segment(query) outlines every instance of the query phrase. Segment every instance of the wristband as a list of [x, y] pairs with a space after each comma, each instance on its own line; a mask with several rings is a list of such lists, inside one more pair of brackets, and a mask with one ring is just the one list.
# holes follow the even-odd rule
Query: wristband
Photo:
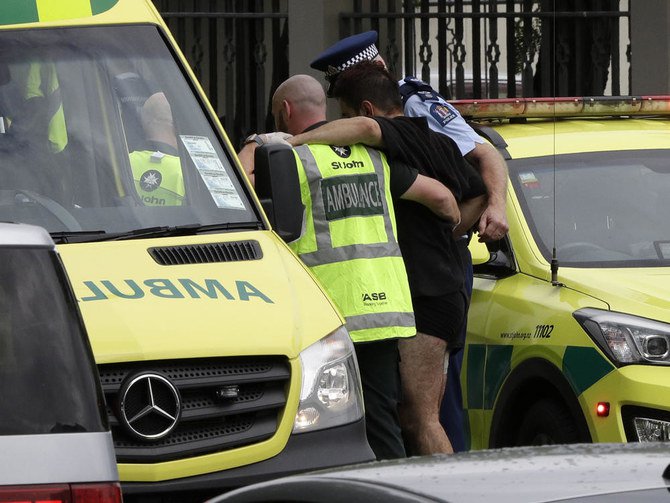
[[254, 142], [259, 146], [263, 145], [264, 143], [260, 135], [256, 134], [251, 134], [245, 139], [244, 143], [245, 145]]

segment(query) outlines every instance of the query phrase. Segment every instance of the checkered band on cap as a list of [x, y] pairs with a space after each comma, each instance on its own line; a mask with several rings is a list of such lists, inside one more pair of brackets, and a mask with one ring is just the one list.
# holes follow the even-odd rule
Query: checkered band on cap
[[335, 66], [331, 66], [329, 65], [325, 73], [325, 77], [329, 79], [348, 68], [362, 61], [371, 61], [380, 54], [375, 44], [372, 44], [342, 64]]

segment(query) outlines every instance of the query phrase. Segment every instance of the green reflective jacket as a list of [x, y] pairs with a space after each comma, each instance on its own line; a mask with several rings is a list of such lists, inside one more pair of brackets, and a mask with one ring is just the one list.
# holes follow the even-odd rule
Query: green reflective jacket
[[301, 238], [289, 244], [321, 282], [346, 319], [347, 328], [354, 342], [374, 341], [389, 338], [414, 336], [416, 332], [410, 293], [405, 268], [396, 238], [395, 217], [389, 184], [389, 168], [383, 153], [357, 144], [351, 147], [333, 147], [325, 145], [304, 145], [295, 149], [303, 203], [306, 209]]
[[178, 157], [157, 151], [135, 151], [129, 154], [136, 190], [144, 204], [150, 206], [174, 206], [182, 204], [185, 192], [183, 177], [180, 161]]

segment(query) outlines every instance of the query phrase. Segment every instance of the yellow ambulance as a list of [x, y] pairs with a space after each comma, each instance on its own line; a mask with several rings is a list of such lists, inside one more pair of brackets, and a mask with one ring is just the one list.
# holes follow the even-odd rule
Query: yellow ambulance
[[149, 0], [5, 0], [0, 3], [0, 220], [40, 225], [51, 234], [71, 279], [91, 342], [104, 391], [125, 501], [196, 500], [230, 487], [298, 471], [370, 460], [373, 456], [365, 437], [359, 375], [352, 345], [340, 314], [309, 272], [283, 242], [299, 231], [299, 221], [283, 222], [277, 199], [266, 214], [239, 166], [235, 153], [212, 109], [157, 11]]
[[510, 180], [507, 200], [508, 236], [482, 250], [483, 244], [473, 240], [471, 247], [477, 259], [462, 378], [472, 448], [587, 442], [667, 442], [670, 438], [670, 197], [670, 96], [632, 96], [624, 97], [572, 97], [462, 101], [456, 105], [507, 160]]

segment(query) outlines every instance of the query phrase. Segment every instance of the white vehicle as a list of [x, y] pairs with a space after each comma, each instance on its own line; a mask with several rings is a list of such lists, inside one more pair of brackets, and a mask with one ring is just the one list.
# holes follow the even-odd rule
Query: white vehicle
[[43, 228], [27, 225], [0, 223], [0, 502], [45, 503], [118, 503], [122, 501], [112, 439], [107, 420], [104, 401], [91, 349], [72, 290], [50, 236]]

